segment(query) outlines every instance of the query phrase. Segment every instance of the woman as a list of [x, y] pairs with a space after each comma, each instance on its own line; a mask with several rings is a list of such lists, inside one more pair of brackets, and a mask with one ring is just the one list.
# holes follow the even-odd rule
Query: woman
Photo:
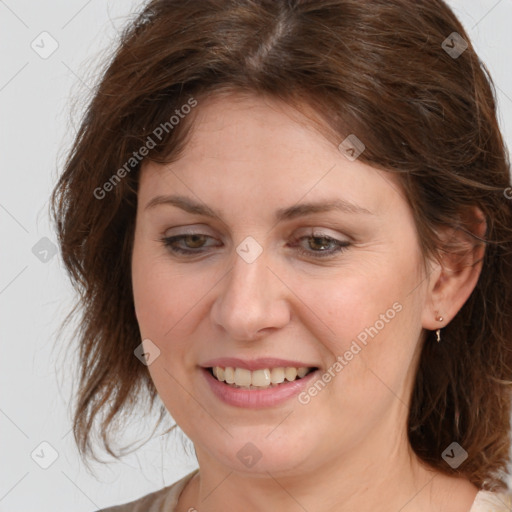
[[184, 511], [251, 510], [474, 512], [511, 510], [506, 471], [509, 461], [512, 306], [512, 210], [508, 156], [497, 122], [493, 84], [457, 18], [441, 0], [317, 0], [213, 0], [194, 2], [153, 0], [128, 28], [93, 97], [52, 199], [63, 257], [84, 308], [79, 330], [81, 375], [73, 425], [81, 453], [90, 456], [92, 423], [102, 411], [101, 437], [109, 454], [113, 423], [139, 395], [162, 399], [160, 421], [168, 413], [193, 442], [200, 467], [176, 483], [111, 511]]

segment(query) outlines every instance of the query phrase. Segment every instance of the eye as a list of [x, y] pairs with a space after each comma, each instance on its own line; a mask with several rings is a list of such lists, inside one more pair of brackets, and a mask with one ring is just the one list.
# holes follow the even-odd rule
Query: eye
[[[203, 245], [204, 239], [211, 238], [207, 235], [198, 233], [196, 234], [185, 234], [161, 238], [162, 243], [172, 252], [182, 254], [197, 254], [204, 251], [197, 250], [202, 249]], [[177, 243], [188, 240], [192, 242], [190, 247], [187, 243], [188, 248], [179, 247]]]
[[[313, 234], [293, 239], [293, 247], [297, 247], [297, 251], [304, 256], [318, 258], [326, 258], [342, 252], [348, 248], [351, 244], [345, 240], [339, 240], [321, 233], [316, 232]], [[161, 242], [173, 253], [186, 255], [199, 254], [205, 252], [205, 240], [213, 238], [207, 235], [199, 233], [184, 234], [161, 238]], [[303, 240], [310, 240], [314, 242], [308, 245], [314, 249], [308, 250], [299, 244]], [[327, 246], [333, 247], [328, 250], [321, 250]], [[181, 241], [185, 243], [186, 247], [180, 246]]]
[[295, 239], [295, 242], [299, 242], [303, 240], [312, 240], [314, 244], [307, 244], [311, 247], [315, 247], [318, 249], [322, 247], [329, 246], [334, 248], [327, 250], [305, 250], [302, 246], [298, 245], [298, 252], [302, 255], [317, 258], [324, 258], [333, 256], [337, 253], [340, 253], [344, 251], [351, 245], [349, 241], [336, 239], [321, 233], [316, 233], [311, 235], [305, 236]]

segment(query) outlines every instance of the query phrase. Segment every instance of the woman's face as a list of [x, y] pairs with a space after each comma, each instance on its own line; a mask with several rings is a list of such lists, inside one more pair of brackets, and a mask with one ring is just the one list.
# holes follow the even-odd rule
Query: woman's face
[[[384, 457], [404, 443], [408, 403], [422, 332], [422, 314], [429, 299], [413, 217], [395, 176], [348, 158], [288, 106], [261, 99], [234, 96], [198, 102], [193, 135], [180, 160], [166, 166], [145, 162], [141, 174], [132, 267], [135, 306], [145, 350], [152, 354], [148, 368], [160, 396], [171, 415], [195, 445], [199, 463], [252, 473], [297, 474], [366, 454], [374, 458]], [[205, 367], [235, 367], [236, 383], [261, 385], [284, 378], [280, 367], [317, 367], [314, 372], [292, 383], [265, 389], [241, 389], [215, 380]], [[184, 201], [216, 213], [219, 218], [171, 203], [170, 196], [181, 196]], [[341, 207], [315, 211], [300, 207], [314, 203], [322, 207], [338, 200]], [[162, 239], [181, 236], [167, 246]], [[224, 376], [232, 381], [231, 370], [226, 369]], [[265, 357], [285, 361], [257, 361]], [[284, 371], [293, 380], [294, 369]], [[189, 250], [185, 255], [171, 249]], [[235, 357], [241, 361], [221, 361]]]

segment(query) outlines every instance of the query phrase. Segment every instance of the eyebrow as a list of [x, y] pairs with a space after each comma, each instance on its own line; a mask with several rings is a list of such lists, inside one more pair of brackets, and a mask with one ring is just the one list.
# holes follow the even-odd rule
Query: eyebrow
[[[316, 202], [302, 203], [285, 208], [276, 210], [275, 215], [275, 221], [280, 222], [316, 213], [321, 213], [336, 210], [344, 213], [373, 215], [374, 213], [360, 206], [339, 198]], [[187, 197], [179, 195], [169, 195], [165, 196], [157, 196], [150, 200], [145, 207], [145, 210], [153, 208], [159, 205], [170, 205], [175, 206], [187, 212], [213, 218], [222, 221], [222, 215], [218, 212], [205, 205], [195, 201]]]

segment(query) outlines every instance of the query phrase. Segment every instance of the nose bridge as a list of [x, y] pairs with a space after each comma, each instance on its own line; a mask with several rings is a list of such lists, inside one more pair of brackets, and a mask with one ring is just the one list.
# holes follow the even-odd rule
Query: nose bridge
[[233, 267], [227, 275], [221, 292], [217, 298], [213, 310], [213, 320], [220, 326], [228, 332], [229, 337], [236, 339], [248, 340], [257, 336], [259, 331], [266, 328], [281, 327], [288, 321], [289, 316], [282, 297], [278, 296], [279, 281], [269, 267], [268, 253], [260, 246], [256, 246], [254, 241], [245, 239], [237, 248], [237, 252], [234, 256]]

